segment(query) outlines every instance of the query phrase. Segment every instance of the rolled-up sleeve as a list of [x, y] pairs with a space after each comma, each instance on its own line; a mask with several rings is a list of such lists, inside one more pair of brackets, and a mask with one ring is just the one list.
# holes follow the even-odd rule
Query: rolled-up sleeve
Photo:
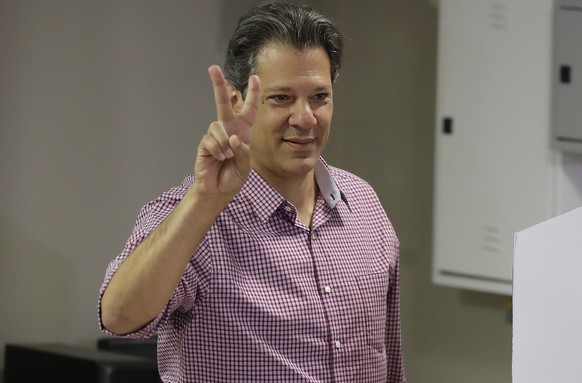
[[401, 331], [400, 308], [400, 275], [399, 268], [400, 262], [397, 258], [394, 271], [391, 276], [390, 285], [387, 300], [386, 346], [388, 378], [387, 383], [406, 383], [402, 353]]
[[120, 335], [110, 331], [103, 325], [102, 316], [102, 297], [114, 274], [130, 255], [169, 215], [180, 201], [187, 189], [183, 186], [171, 189], [158, 198], [145, 205], [140, 211], [132, 232], [123, 249], [110, 263], [107, 268], [104, 280], [99, 291], [98, 304], [98, 321], [100, 330], [107, 335], [137, 338], [147, 338], [155, 334], [160, 326], [166, 322], [171, 313], [186, 303], [193, 301], [196, 291], [188, 291], [188, 286], [196, 286], [197, 274], [189, 262], [186, 267], [181, 280], [170, 299], [162, 311], [151, 321], [142, 328], [132, 333]]

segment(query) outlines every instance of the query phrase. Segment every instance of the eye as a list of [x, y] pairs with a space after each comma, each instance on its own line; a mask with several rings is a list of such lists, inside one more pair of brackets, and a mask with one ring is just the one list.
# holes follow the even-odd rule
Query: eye
[[327, 100], [331, 98], [331, 94], [326, 92], [321, 92], [323, 93], [318, 93], [313, 96], [312, 98], [317, 101], [322, 102]]
[[270, 101], [277, 103], [284, 103], [289, 101], [290, 99], [290, 97], [286, 95], [278, 94], [280, 95], [272, 95], [266, 98]]

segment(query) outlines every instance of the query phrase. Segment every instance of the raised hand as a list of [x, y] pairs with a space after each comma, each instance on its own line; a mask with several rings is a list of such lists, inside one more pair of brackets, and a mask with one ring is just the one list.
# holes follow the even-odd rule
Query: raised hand
[[250, 171], [250, 153], [249, 149], [250, 131], [257, 112], [260, 92], [260, 82], [258, 76], [254, 75], [249, 78], [247, 93], [242, 107], [237, 114], [233, 108], [229, 94], [232, 90], [228, 85], [221, 70], [218, 66], [211, 66], [208, 71], [213, 85], [218, 120], [211, 123], [207, 132], [198, 146], [195, 168], [196, 182], [203, 193], [208, 194], [216, 193], [232, 197], [238, 192], [244, 183]]

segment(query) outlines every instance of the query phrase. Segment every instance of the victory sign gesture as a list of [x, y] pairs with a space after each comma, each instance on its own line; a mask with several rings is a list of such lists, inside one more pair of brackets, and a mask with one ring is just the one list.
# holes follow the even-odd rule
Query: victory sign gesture
[[[257, 114], [260, 91], [260, 82], [258, 76], [254, 75], [249, 78], [247, 94], [240, 110], [234, 110], [231, 95], [234, 90], [228, 85], [220, 68], [216, 65], [210, 67], [208, 71], [213, 85], [215, 102], [217, 111], [217, 121], [212, 122], [198, 147], [195, 168], [196, 183], [202, 192], [206, 194], [219, 194], [231, 197], [237, 193], [245, 182], [250, 171], [250, 130]], [[242, 98], [240, 92], [237, 97]]]

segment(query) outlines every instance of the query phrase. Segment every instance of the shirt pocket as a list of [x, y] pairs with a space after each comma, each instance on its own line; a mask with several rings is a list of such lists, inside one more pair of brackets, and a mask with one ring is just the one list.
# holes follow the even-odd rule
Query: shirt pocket
[[385, 271], [362, 275], [357, 276], [358, 284], [358, 288], [360, 292], [363, 309], [363, 324], [368, 344], [382, 354], [385, 352], [385, 337], [387, 309], [387, 298], [390, 278], [387, 270]]

